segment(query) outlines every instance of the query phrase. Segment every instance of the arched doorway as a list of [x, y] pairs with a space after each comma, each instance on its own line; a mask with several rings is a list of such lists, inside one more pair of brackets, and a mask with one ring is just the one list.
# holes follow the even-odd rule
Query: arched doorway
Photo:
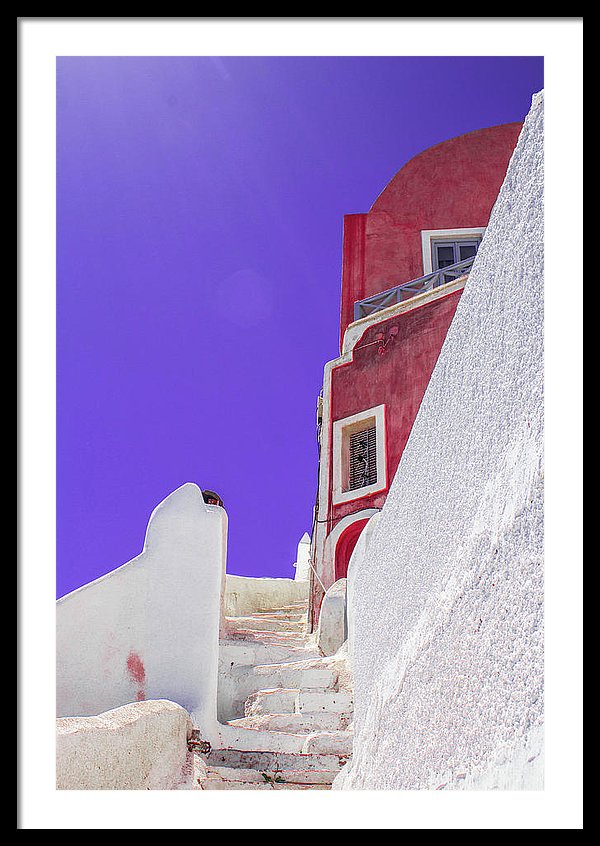
[[359, 537], [367, 523], [369, 518], [365, 518], [357, 520], [349, 525], [342, 533], [337, 542], [335, 549], [335, 580], [346, 578], [350, 559]]

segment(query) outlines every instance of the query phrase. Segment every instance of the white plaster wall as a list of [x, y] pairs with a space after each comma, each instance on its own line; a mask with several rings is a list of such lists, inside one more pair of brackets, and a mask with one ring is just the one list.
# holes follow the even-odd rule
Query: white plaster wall
[[177, 704], [167, 701], [146, 701], [126, 705], [97, 716], [60, 718], [56, 722], [56, 787], [63, 790], [152, 790], [191, 789], [193, 772], [192, 754], [187, 749], [187, 741], [191, 734], [192, 722], [188, 713]]
[[57, 604], [57, 713], [60, 717], [93, 715], [141, 699], [168, 699], [179, 704], [192, 714], [196, 725], [207, 739], [215, 735], [218, 667], [219, 624], [226, 557], [227, 515], [221, 507], [205, 505], [200, 489], [195, 484], [185, 484], [165, 499], [151, 515], [142, 552], [138, 557], [103, 577], [60, 599]]
[[362, 567], [366, 557], [369, 543], [380, 517], [381, 512], [377, 512], [368, 521], [358, 539], [349, 561], [346, 582], [346, 609], [348, 644], [348, 651], [351, 663], [353, 658], [355, 635], [355, 625], [354, 612], [355, 600], [354, 593], [356, 578]]
[[309, 579], [310, 573], [310, 564], [309, 566], [311, 539], [306, 531], [298, 543], [296, 561], [294, 565], [295, 570], [294, 581], [305, 581]]
[[338, 580], [326, 590], [321, 607], [316, 638], [317, 645], [321, 653], [325, 656], [331, 656], [337, 652], [347, 638], [346, 591], [347, 580], [343, 578]]
[[352, 613], [355, 696], [355, 732], [353, 762], [334, 783], [337, 789], [449, 789], [515, 786], [541, 789], [543, 773], [543, 241], [543, 99], [535, 96], [477, 257], [417, 417], [385, 505], [357, 571], [352, 576]]
[[309, 585], [308, 581], [283, 578], [255, 578], [238, 576], [227, 574], [226, 581], [224, 605], [226, 616], [245, 616], [307, 600]]

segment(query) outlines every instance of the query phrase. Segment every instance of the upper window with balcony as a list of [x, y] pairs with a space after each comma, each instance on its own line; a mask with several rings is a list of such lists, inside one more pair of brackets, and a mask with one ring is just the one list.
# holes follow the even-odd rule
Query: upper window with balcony
[[432, 239], [431, 243], [432, 259], [432, 270], [438, 270], [455, 265], [468, 259], [474, 257], [481, 241], [481, 238], [470, 238], [472, 239], [460, 240]]
[[474, 257], [479, 247], [486, 227], [471, 227], [473, 228], [426, 230], [421, 231], [423, 266], [423, 271], [425, 275], [441, 269], [455, 265]]
[[480, 227], [471, 229], [425, 230], [421, 231], [424, 275], [420, 277], [390, 288], [354, 303], [354, 320], [360, 319], [388, 307], [402, 302], [468, 275], [481, 242], [485, 228]]

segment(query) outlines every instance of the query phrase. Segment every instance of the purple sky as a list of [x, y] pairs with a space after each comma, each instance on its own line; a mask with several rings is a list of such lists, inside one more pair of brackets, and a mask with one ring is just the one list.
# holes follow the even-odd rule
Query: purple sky
[[126, 562], [141, 551], [149, 514], [162, 499], [187, 480], [220, 492], [229, 515], [228, 573], [259, 576], [292, 576], [297, 542], [311, 526], [317, 479], [315, 408], [325, 362], [338, 354], [342, 219], [345, 213], [366, 212], [397, 170], [415, 154], [440, 141], [482, 127], [524, 119], [533, 93], [543, 87], [543, 60], [537, 57], [351, 58], [68, 57], [57, 62], [57, 429], [57, 593], [58, 597]]

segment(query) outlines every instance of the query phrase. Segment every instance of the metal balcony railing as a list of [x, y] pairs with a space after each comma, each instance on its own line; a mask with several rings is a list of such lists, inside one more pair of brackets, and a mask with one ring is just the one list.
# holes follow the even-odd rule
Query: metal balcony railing
[[427, 275], [392, 288], [359, 301], [354, 304], [354, 321], [359, 319], [428, 291], [468, 274], [473, 264], [475, 255], [453, 265], [434, 271]]

